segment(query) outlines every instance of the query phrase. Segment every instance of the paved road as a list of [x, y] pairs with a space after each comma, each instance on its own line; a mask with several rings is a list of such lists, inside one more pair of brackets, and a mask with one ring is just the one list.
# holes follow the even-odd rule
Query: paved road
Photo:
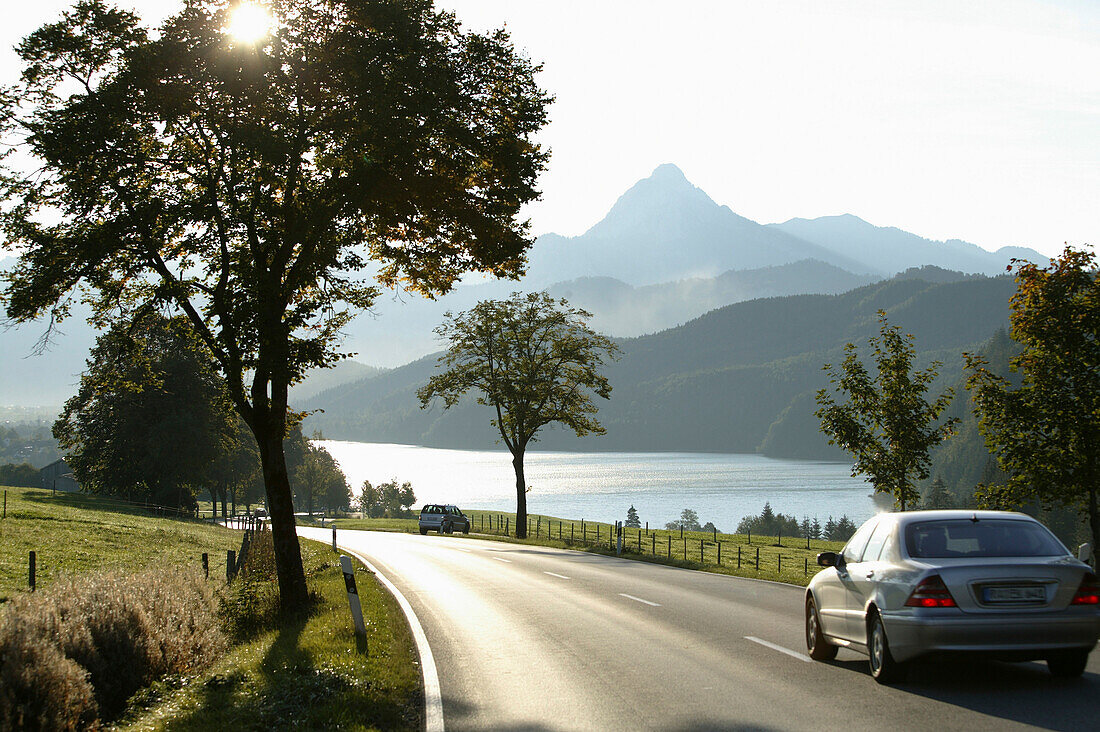
[[[876, 684], [867, 674], [865, 658], [843, 649], [835, 663], [813, 663], [802, 654], [802, 589], [583, 553], [450, 536], [340, 531], [337, 543], [364, 555], [403, 592], [422, 624], [438, 668], [446, 729], [573, 730], [655, 729], [670, 730], [755, 729], [1008, 729], [1030, 727], [1060, 730], [1095, 729], [1100, 708], [1100, 651], [1093, 654], [1084, 679], [1065, 682], [1049, 678], [1044, 664], [957, 663], [950, 665], [916, 664], [907, 683], [889, 689]], [[299, 528], [299, 533], [331, 542], [331, 531]]]

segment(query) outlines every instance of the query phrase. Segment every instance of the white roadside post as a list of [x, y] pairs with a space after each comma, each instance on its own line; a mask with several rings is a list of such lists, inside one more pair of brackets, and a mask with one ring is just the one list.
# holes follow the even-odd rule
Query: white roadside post
[[354, 577], [351, 558], [343, 554], [340, 558], [341, 567], [343, 572], [351, 611], [355, 625], [356, 633], [365, 639], [366, 635], [366, 631], [359, 598]]
[[338, 551], [337, 546], [337, 533], [335, 525], [333, 525], [332, 530], [332, 548], [334, 552]]
[[622, 521], [616, 521], [615, 526], [617, 537], [617, 556], [621, 556], [622, 551], [623, 539]]

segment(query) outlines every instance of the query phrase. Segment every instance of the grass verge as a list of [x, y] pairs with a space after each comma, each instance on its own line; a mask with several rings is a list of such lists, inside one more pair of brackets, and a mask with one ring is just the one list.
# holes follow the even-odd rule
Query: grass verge
[[359, 594], [367, 626], [365, 643], [355, 637], [338, 556], [320, 543], [301, 540], [303, 559], [314, 603], [309, 613], [284, 618], [273, 613], [274, 581], [245, 574], [230, 587], [225, 584], [225, 550], [240, 548], [242, 532], [202, 523], [158, 518], [93, 495], [51, 493], [39, 489], [0, 487], [7, 492], [7, 514], [0, 522], [0, 598], [21, 598], [21, 603], [0, 603], [0, 613], [10, 612], [31, 598], [27, 585], [28, 551], [37, 551], [39, 590], [92, 573], [112, 572], [122, 575], [144, 572], [179, 573], [180, 569], [199, 570], [201, 553], [210, 554], [210, 587], [227, 603], [236, 603], [231, 614], [240, 621], [225, 627], [238, 641], [208, 666], [169, 675], [136, 693], [115, 725], [122, 729], [176, 729], [201, 730], [286, 728], [417, 729], [421, 726], [421, 678], [415, 647], [399, 605], [360, 563], [355, 562]]
[[357, 640], [350, 615], [344, 581], [337, 555], [320, 542], [302, 540], [303, 561], [316, 602], [309, 613], [282, 619], [278, 629], [261, 632], [234, 647], [202, 676], [188, 679], [171, 678], [139, 695], [118, 728], [132, 730], [202, 730], [287, 728], [369, 730], [415, 730], [421, 727], [421, 678], [412, 638], [400, 608], [364, 567], [354, 560], [358, 589], [367, 628], [366, 641]]
[[[785, 537], [646, 529], [624, 528], [622, 557], [626, 558], [730, 575], [776, 581], [803, 586], [821, 569], [816, 563], [817, 554], [824, 551], [839, 551], [845, 543]], [[472, 522], [471, 532], [480, 538], [614, 555], [613, 526], [606, 523], [566, 519], [550, 516], [529, 514], [528, 539], [515, 539], [515, 513], [466, 510]], [[336, 519], [336, 528], [414, 532], [418, 531], [417, 519]]]

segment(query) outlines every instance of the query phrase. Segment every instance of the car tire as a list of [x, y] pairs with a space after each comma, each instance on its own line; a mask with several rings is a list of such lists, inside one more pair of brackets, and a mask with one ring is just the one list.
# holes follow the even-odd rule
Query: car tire
[[812, 596], [807, 596], [806, 603], [806, 638], [808, 655], [815, 661], [826, 661], [833, 660], [837, 655], [838, 647], [827, 642], [822, 632], [819, 614]]
[[440, 524], [439, 534], [449, 534], [453, 532], [453, 529], [450, 522], [444, 522]]
[[424, 527], [419, 527], [419, 531], [421, 535], [425, 535], [428, 533], [428, 529]]
[[1048, 669], [1052, 676], [1060, 678], [1074, 678], [1082, 675], [1086, 667], [1089, 653], [1088, 649], [1079, 649], [1072, 651], [1066, 651], [1047, 658]]
[[463, 534], [469, 534], [470, 532], [470, 524], [466, 523], [463, 529]]
[[881, 616], [876, 610], [872, 615], [868, 624], [867, 645], [871, 675], [878, 683], [889, 684], [902, 680], [905, 676], [906, 667], [894, 660], [890, 650], [887, 636]]

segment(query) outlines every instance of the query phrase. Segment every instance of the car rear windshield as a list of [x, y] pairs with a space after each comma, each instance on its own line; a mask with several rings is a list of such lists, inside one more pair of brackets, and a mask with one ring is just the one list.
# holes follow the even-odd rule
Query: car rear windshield
[[906, 527], [905, 534], [908, 552], [911, 558], [955, 558], [1055, 556], [1067, 554], [1066, 549], [1040, 524], [1027, 520], [981, 519], [976, 521], [968, 519], [957, 519], [914, 523]]

